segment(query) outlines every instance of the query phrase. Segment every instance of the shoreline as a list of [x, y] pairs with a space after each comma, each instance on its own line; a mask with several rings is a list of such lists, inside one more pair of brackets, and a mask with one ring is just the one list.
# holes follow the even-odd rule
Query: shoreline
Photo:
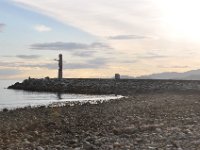
[[[30, 79], [14, 85], [20, 89], [27, 89], [42, 90], [47, 84], [52, 83], [49, 87], [56, 85], [58, 86], [57, 90], [72, 92], [84, 92], [96, 94], [99, 93], [120, 93], [127, 97], [116, 100], [110, 100], [105, 102], [93, 104], [89, 103], [82, 104], [76, 103], [71, 106], [67, 103], [65, 106], [26, 108], [17, 109], [12, 111], [0, 112], [0, 148], [13, 150], [17, 148], [43, 150], [49, 149], [62, 150], [91, 150], [96, 149], [105, 150], [114, 149], [118, 150], [123, 149], [130, 150], [134, 149], [138, 150], [155, 149], [176, 149], [180, 150], [189, 149], [200, 149], [200, 111], [200, 81], [158, 80], [117, 80], [118, 86], [117, 92], [115, 86], [115, 80], [109, 79], [101, 80], [101, 84], [96, 84], [100, 81], [96, 79], [66, 79], [54, 82], [54, 79]], [[42, 81], [39, 87], [34, 84]]]
[[113, 100], [96, 104], [91, 104], [87, 103], [82, 105], [75, 104], [74, 106], [49, 107], [27, 108], [19, 109], [12, 111], [4, 112], [0, 112], [0, 149], [13, 149], [13, 150], [18, 148], [42, 150], [47, 149], [56, 149], [61, 150], [70, 149], [83, 150], [98, 149], [102, 150], [107, 149], [134, 149], [138, 150], [149, 149], [199, 149], [200, 145], [199, 139], [200, 133], [199, 127], [200, 125], [200, 98], [200, 93], [196, 92], [172, 93], [167, 92], [165, 93], [140, 93], [131, 95], [127, 98], [123, 98], [119, 100]]
[[[78, 94], [79, 96], [79, 98], [67, 99], [69, 98], [62, 98], [55, 100], [51, 100], [47, 102], [46, 99], [43, 103], [41, 102], [37, 104], [36, 103], [32, 104], [31, 105], [29, 101], [29, 103], [25, 104], [25, 100], [23, 104], [22, 102], [20, 107], [19, 103], [18, 106], [11, 105], [9, 106], [5, 104], [4, 103], [4, 107], [0, 107], [0, 112], [4, 110], [8, 111], [11, 110], [19, 109], [24, 108], [29, 108], [46, 107], [56, 107], [68, 105], [72, 105], [77, 104], [81, 105], [85, 103], [89, 103], [94, 104], [101, 103], [112, 100], [117, 100], [123, 98], [124, 98], [124, 96], [118, 95], [117, 96], [113, 95], [94, 95]], [[72, 95], [77, 95], [75, 94], [69, 94]], [[80, 97], [83, 96], [83, 98]], [[60, 96], [62, 96], [61, 94]], [[40, 99], [39, 101], [41, 101]]]

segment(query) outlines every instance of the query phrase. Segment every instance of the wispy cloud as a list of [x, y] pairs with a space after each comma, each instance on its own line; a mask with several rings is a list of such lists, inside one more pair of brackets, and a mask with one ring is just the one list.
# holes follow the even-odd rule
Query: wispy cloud
[[0, 32], [2, 32], [4, 27], [7, 26], [5, 24], [1, 23], [0, 24]]
[[135, 56], [139, 59], [155, 59], [164, 58], [168, 58], [169, 56], [155, 53], [149, 52], [146, 53], [137, 55]]
[[117, 35], [115, 36], [109, 36], [108, 39], [115, 40], [125, 40], [138, 39], [145, 39], [150, 37], [138, 35]]
[[136, 34], [141, 33], [145, 30], [149, 32], [153, 32], [156, 27], [158, 32], [157, 24], [157, 19], [158, 15], [154, 12], [157, 12], [156, 6], [154, 4], [153, 0], [116, 0], [109, 0], [109, 2], [106, 0], [96, 0], [91, 2], [91, 0], [75, 0], [73, 1], [59, 0], [59, 3], [52, 1], [30, 0], [29, 1], [25, 0], [13, 0], [19, 4], [24, 5], [24, 7], [29, 7], [41, 13], [45, 14], [63, 22], [64, 23], [69, 24], [94, 35], [106, 37], [109, 36], [125, 34]]
[[22, 73], [22, 71], [15, 69], [0, 69], [0, 77], [5, 77], [10, 76], [17, 75]]
[[[72, 63], [68, 63], [64, 62], [63, 67], [65, 69], [97, 69], [103, 67], [107, 67], [108, 63], [111, 60], [107, 58], [103, 58], [99, 57], [100, 58], [95, 58], [83, 61], [83, 62]], [[56, 63], [28, 63], [28, 64], [25, 62], [11, 62], [3, 61], [5, 62], [0, 62], [0, 67], [18, 68], [22, 67], [23, 68], [31, 68], [31, 69], [35, 68], [39, 68], [54, 69], [58, 69], [58, 64]]]
[[88, 50], [86, 51], [74, 51], [72, 54], [72, 55], [82, 57], [89, 57], [94, 56], [95, 52], [96, 53], [98, 52], [94, 50]]
[[12, 68], [25, 67], [23, 66], [27, 63], [23, 62], [11, 61], [0, 61], [0, 67], [7, 67]]
[[[93, 69], [106, 68], [108, 64], [109, 60], [110, 59], [102, 58], [93, 58], [95, 59], [88, 60], [84, 62], [76, 63], [64, 63], [63, 68], [66, 69]], [[46, 68], [51, 69], [57, 69], [58, 67], [57, 63], [49, 63], [47, 64], [42, 64], [38, 66]]]
[[16, 57], [23, 59], [36, 59], [42, 56], [38, 55], [16, 55]]
[[34, 29], [39, 32], [48, 32], [52, 30], [53, 29], [45, 25], [40, 24], [42, 25], [38, 25], [34, 26]]
[[42, 57], [39, 55], [16, 55], [14, 56], [10, 55], [6, 55], [1, 57], [9, 57], [7, 58], [13, 57], [23, 59], [28, 59], [26, 60], [31, 59], [36, 59]]
[[77, 50], [84, 50], [101, 49], [110, 49], [112, 48], [108, 45], [103, 43], [95, 43], [87, 44], [81, 43], [65, 42], [53, 42], [51, 43], [40, 43], [32, 44], [30, 48], [32, 49], [39, 50], [62, 50], [66, 51]]
[[170, 66], [162, 65], [158, 65], [159, 68], [167, 68], [172, 69], [170, 68], [176, 69], [180, 69], [189, 68], [191, 67], [187, 66], [182, 65], [184, 66], [178, 65]]

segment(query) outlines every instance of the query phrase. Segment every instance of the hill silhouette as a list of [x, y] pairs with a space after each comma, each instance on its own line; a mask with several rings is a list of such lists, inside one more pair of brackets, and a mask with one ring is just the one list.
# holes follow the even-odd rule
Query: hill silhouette
[[200, 69], [196, 70], [193, 70], [181, 73], [173, 72], [167, 72], [159, 73], [148, 75], [137, 77], [137, 79], [173, 79], [188, 80], [200, 80]]

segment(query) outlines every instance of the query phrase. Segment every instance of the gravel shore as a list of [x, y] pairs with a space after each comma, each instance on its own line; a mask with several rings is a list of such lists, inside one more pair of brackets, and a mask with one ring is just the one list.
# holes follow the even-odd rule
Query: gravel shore
[[200, 149], [200, 93], [196, 92], [173, 93], [169, 92], [164, 92], [162, 93], [154, 93], [129, 95], [128, 98], [124, 98], [117, 100], [113, 100], [97, 104], [91, 104], [87, 103], [82, 105], [76, 104], [72, 106], [67, 105], [62, 107], [46, 107], [16, 109], [18, 110], [0, 112], [0, 149], [16, 150], [21, 149], [34, 150], [68, 150], [72, 149], [79, 150], [83, 149], [88, 150], [98, 149], [107, 150], [111, 149], [134, 150], [160, 150], [164, 149], [169, 150], [195, 150]]

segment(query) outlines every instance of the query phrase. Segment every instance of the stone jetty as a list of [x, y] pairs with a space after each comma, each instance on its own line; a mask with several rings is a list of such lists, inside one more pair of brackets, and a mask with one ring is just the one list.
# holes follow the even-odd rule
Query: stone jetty
[[45, 77], [47, 78], [38, 79], [30, 78], [25, 80], [21, 83], [18, 82], [8, 87], [10, 89], [17, 89], [30, 91], [53, 92], [69, 93], [90, 94], [114, 94], [129, 95], [134, 93], [159, 92], [167, 91], [169, 92], [173, 92], [196, 91], [200, 91], [200, 81], [190, 80], [161, 80], [127, 79], [118, 79], [120, 80], [112, 79], [105, 79], [77, 78], [65, 78], [63, 79], [51, 78]]

